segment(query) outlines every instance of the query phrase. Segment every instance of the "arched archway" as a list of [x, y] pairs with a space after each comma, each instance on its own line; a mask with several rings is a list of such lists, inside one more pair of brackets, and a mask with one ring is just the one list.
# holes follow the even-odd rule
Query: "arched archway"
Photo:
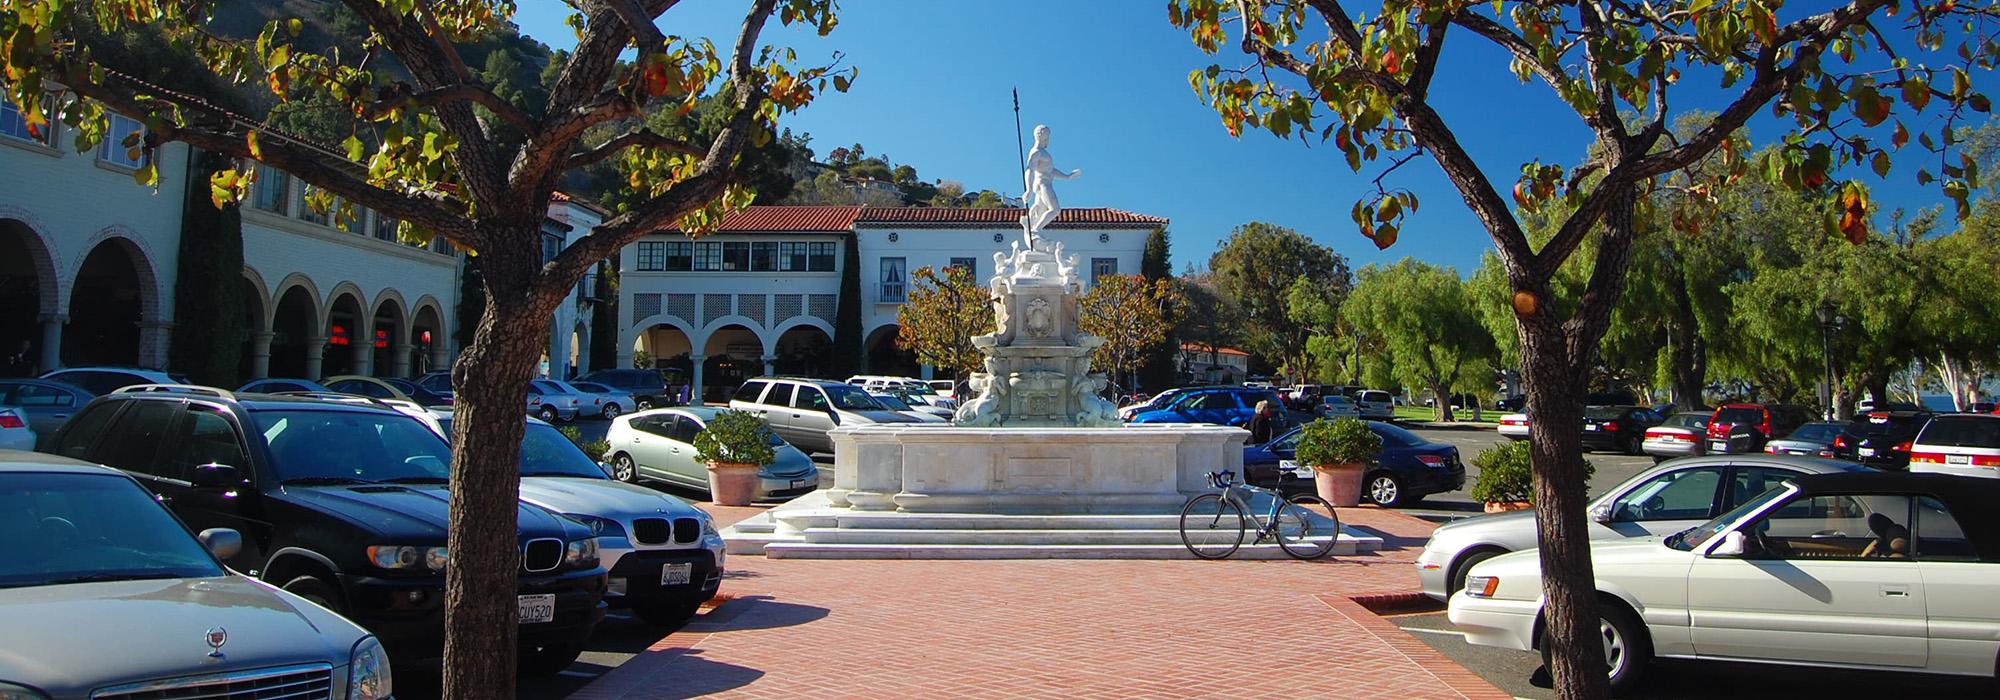
[[886, 324], [871, 331], [866, 337], [864, 349], [868, 374], [910, 377], [916, 377], [920, 372], [920, 364], [917, 360], [915, 353], [899, 348], [896, 341], [901, 328], [894, 324]]
[[371, 346], [371, 365], [375, 376], [404, 377], [409, 373], [407, 346], [407, 318], [405, 306], [400, 296], [392, 290], [387, 290], [378, 295], [371, 321], [369, 339]]
[[237, 377], [247, 380], [268, 376], [272, 336], [265, 324], [269, 318], [268, 302], [262, 284], [251, 276], [250, 271], [246, 270], [246, 274], [238, 280], [242, 288], [243, 334]]
[[268, 377], [295, 378], [318, 380], [321, 376], [321, 362], [324, 340], [321, 334], [318, 296], [306, 283], [287, 283], [281, 289], [273, 306], [270, 329], [272, 333]]
[[762, 375], [765, 348], [762, 338], [752, 328], [735, 323], [712, 330], [704, 343], [703, 401], [707, 403], [726, 403], [730, 395], [748, 378]]
[[828, 377], [827, 373], [833, 364], [830, 354], [832, 347], [831, 333], [826, 329], [812, 323], [800, 323], [782, 331], [776, 339], [773, 365], [774, 373], [779, 375], [823, 378], [846, 379], [843, 377]]
[[625, 351], [631, 353], [621, 357], [621, 364], [636, 368], [652, 368], [661, 372], [671, 395], [678, 397], [691, 383], [693, 376], [693, 364], [690, 356], [694, 354], [692, 325], [672, 315], [657, 315], [641, 320], [625, 333], [631, 337]]
[[440, 312], [434, 301], [427, 297], [419, 300], [411, 324], [410, 347], [410, 360], [411, 376], [421, 376], [428, 372], [443, 369], [446, 362], [446, 347], [448, 342], [445, 334]]
[[152, 264], [142, 249], [130, 239], [119, 236], [109, 236], [94, 245], [74, 272], [69, 301], [69, 321], [63, 332], [62, 363], [67, 366], [110, 365], [157, 365], [158, 328], [142, 328], [142, 323], [155, 320], [159, 306]]
[[331, 376], [369, 373], [364, 365], [372, 355], [367, 334], [368, 317], [364, 315], [363, 302], [357, 290], [337, 288], [328, 307], [325, 329], [325, 350], [322, 362], [322, 376]]
[[28, 223], [14, 219], [0, 219], [0, 358], [11, 356], [22, 348], [24, 343], [30, 348], [29, 358], [34, 367], [0, 367], [0, 372], [13, 371], [24, 374], [46, 371], [54, 368], [45, 346], [53, 340], [59, 342], [60, 336], [50, 338], [47, 333], [45, 323], [56, 323], [60, 285], [53, 254], [44, 238]]

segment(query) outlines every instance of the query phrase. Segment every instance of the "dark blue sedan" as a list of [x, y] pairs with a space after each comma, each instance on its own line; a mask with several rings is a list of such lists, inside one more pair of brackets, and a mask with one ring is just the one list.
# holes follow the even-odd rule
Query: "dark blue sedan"
[[[1433, 442], [1402, 428], [1384, 422], [1366, 421], [1366, 426], [1382, 440], [1383, 448], [1377, 462], [1364, 474], [1362, 494], [1367, 500], [1386, 507], [1399, 507], [1416, 503], [1427, 495], [1457, 490], [1465, 484], [1465, 468], [1456, 447], [1448, 444]], [[1301, 430], [1295, 428], [1266, 444], [1244, 447], [1244, 469], [1247, 482], [1268, 488], [1280, 488], [1289, 494], [1313, 490], [1309, 465], [1290, 466]], [[1289, 467], [1300, 479], [1280, 483], [1279, 475]]]

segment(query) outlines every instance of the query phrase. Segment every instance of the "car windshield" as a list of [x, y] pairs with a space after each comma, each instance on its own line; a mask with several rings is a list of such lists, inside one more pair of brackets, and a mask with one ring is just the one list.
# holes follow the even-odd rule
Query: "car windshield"
[[403, 483], [446, 483], [450, 456], [446, 442], [418, 419], [399, 413], [370, 411], [282, 410], [252, 412], [274, 458], [273, 466], [281, 482], [302, 484]]
[[1708, 414], [1684, 413], [1672, 417], [1665, 423], [1665, 427], [1692, 429], [1701, 429], [1707, 426], [1709, 419]]
[[1893, 435], [1914, 435], [1929, 417], [1928, 415], [1874, 413], [1855, 417], [1846, 427], [1847, 432], [1858, 437], [1869, 437]]
[[141, 487], [124, 477], [105, 474], [19, 472], [0, 475], [0, 552], [0, 587], [21, 587], [113, 580], [212, 577], [225, 575], [222, 569], [195, 538]]
[[1377, 391], [1367, 391], [1360, 394], [1360, 400], [1369, 402], [1384, 403], [1391, 401], [1391, 397], [1387, 392]]
[[1620, 406], [1591, 406], [1585, 408], [1584, 418], [1596, 420], [1615, 420], [1623, 417], [1630, 409]]
[[1926, 446], [1947, 447], [2000, 448], [2000, 419], [1965, 417], [1942, 417], [1930, 421], [1916, 441]]
[[590, 382], [578, 382], [571, 385], [579, 389], [586, 392], [602, 394], [603, 393], [610, 393], [610, 389], [604, 385]]
[[1667, 546], [1683, 551], [1690, 551], [1747, 514], [1776, 499], [1784, 497], [1793, 490], [1788, 482], [1780, 484], [1703, 524], [1668, 537], [1663, 541]]
[[[605, 479], [610, 477], [584, 451], [555, 428], [544, 423], [528, 423], [522, 442], [520, 476], [580, 477], [584, 478]], [[445, 436], [451, 433], [451, 417], [438, 419]]]
[[1352, 400], [1343, 396], [1327, 396], [1322, 399], [1323, 403], [1327, 405], [1342, 405], [1340, 406], [1352, 405]]
[[1386, 446], [1399, 446], [1408, 447], [1421, 445], [1427, 442], [1424, 438], [1412, 432], [1397, 426], [1385, 423], [1371, 423], [1369, 427], [1375, 431], [1384, 441]]
[[1720, 409], [1713, 417], [1712, 423], [1732, 425], [1754, 425], [1762, 423], [1764, 418], [1762, 410], [1754, 407], [1729, 407]]
[[902, 400], [892, 395], [880, 394], [871, 394], [870, 398], [887, 409], [901, 411], [910, 409], [910, 405]]
[[1809, 442], [1830, 442], [1840, 433], [1842, 426], [1836, 423], [1814, 423], [1801, 426], [1792, 432], [1786, 439]]
[[868, 394], [862, 389], [847, 384], [826, 384], [824, 388], [834, 408], [846, 410], [883, 410], [881, 406]]

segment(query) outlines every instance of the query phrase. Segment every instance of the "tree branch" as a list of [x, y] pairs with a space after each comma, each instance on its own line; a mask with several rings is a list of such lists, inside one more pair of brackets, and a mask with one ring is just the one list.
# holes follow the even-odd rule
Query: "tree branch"
[[599, 146], [571, 156], [565, 169], [572, 170], [598, 162], [614, 155], [627, 148], [635, 146], [649, 146], [689, 155], [705, 155], [706, 151], [686, 142], [669, 138], [644, 127], [640, 127], [616, 137]]
[[1427, 25], [1425, 35], [1418, 48], [1412, 76], [1407, 84], [1412, 100], [1425, 101], [1428, 97], [1428, 88], [1434, 75], [1440, 58], [1443, 41], [1449, 25], [1448, 19], [1442, 19]]
[[486, 108], [503, 120], [525, 133], [533, 133], [540, 128], [539, 122], [523, 110], [478, 84], [460, 83], [419, 92], [407, 83], [400, 81], [383, 93], [378, 93], [377, 101], [368, 107], [367, 116], [377, 118], [402, 105], [411, 104], [420, 109], [433, 109], [443, 104], [460, 101], [470, 101]]

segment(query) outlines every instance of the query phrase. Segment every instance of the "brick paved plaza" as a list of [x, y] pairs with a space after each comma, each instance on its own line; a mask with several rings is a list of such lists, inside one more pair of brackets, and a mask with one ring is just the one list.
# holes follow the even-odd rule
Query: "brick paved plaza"
[[[772, 560], [751, 556], [732, 557], [722, 592], [729, 600], [572, 696], [581, 700], [685, 697], [710, 694], [745, 698], [914, 697], [1100, 698], [1169, 697], [1505, 698], [1509, 697], [1347, 598], [1416, 590], [1411, 562], [1432, 526], [1415, 518], [1373, 509], [1348, 509], [1342, 520], [1380, 533], [1387, 542], [1381, 553], [1316, 562], [1090, 561], [870, 561]], [[756, 510], [734, 509], [717, 514], [726, 523]]]

